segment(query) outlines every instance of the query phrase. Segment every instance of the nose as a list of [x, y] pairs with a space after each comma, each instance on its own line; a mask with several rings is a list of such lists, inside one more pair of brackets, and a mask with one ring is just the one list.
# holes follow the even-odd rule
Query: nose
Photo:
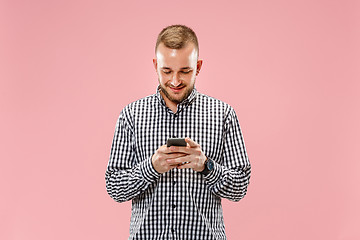
[[176, 87], [180, 85], [181, 83], [181, 81], [178, 74], [176, 73], [174, 73], [171, 78], [171, 82], [170, 82], [172, 86]]

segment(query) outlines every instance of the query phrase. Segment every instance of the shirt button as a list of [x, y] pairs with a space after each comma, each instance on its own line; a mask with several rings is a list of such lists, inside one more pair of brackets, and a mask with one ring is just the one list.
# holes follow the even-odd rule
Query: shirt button
[[174, 234], [175, 231], [174, 228], [171, 228], [171, 230]]
[[176, 207], [175, 203], [172, 207], [173, 207], [174, 210]]
[[173, 185], [176, 185], [176, 182], [174, 180]]

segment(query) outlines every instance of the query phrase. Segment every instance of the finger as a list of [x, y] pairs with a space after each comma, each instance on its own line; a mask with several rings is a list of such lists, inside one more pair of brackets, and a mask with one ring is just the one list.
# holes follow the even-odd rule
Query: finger
[[[170, 151], [173, 151], [172, 154], [178, 153], [186, 155], [195, 156], [199, 155], [199, 151], [201, 151], [201, 150], [198, 146], [197, 148], [188, 146], [189, 147], [173, 147], [175, 148]], [[171, 155], [171, 153], [167, 154], [170, 155]]]
[[169, 165], [174, 165], [174, 164], [178, 165], [179, 164], [183, 164], [184, 162], [188, 162], [190, 161], [187, 156], [186, 154], [185, 156], [183, 156], [176, 158], [172, 159], [168, 159], [166, 160]]
[[189, 148], [189, 147], [173, 146], [169, 147], [168, 148], [168, 153], [183, 153], [188, 154], [190, 153]]
[[177, 153], [172, 153], [166, 154], [167, 159], [174, 159], [188, 155], [188, 154], [183, 153], [179, 153], [175, 152]]
[[156, 150], [160, 153], [169, 153], [169, 150], [167, 146], [165, 145], [163, 145], [161, 146]]
[[169, 170], [174, 169], [172, 168], [176, 168], [180, 165], [178, 164], [169, 164], [168, 167], [169, 165]]
[[186, 162], [183, 164], [181, 164], [176, 167], [179, 169], [193, 168], [193, 164], [190, 162]]
[[162, 151], [160, 152], [166, 154], [179, 152], [180, 151], [176, 148], [178, 147], [173, 146], [169, 147], [165, 145], [162, 146], [157, 150]]
[[186, 139], [185, 137], [185, 140], [189, 145], [191, 148], [197, 147], [200, 145], [198, 144], [194, 141], [187, 137]]

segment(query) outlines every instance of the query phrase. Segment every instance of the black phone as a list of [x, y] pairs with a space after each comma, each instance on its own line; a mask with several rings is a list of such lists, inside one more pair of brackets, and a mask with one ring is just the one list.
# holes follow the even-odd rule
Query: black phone
[[186, 147], [187, 145], [186, 140], [185, 142], [185, 138], [168, 138], [167, 143], [167, 147], [174, 146], [182, 146]]

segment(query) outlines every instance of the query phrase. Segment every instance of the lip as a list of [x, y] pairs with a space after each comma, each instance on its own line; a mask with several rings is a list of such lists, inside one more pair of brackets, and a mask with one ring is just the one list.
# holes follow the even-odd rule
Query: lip
[[175, 93], [177, 93], [184, 89], [184, 87], [178, 88], [172, 88], [170, 87], [171, 90]]

